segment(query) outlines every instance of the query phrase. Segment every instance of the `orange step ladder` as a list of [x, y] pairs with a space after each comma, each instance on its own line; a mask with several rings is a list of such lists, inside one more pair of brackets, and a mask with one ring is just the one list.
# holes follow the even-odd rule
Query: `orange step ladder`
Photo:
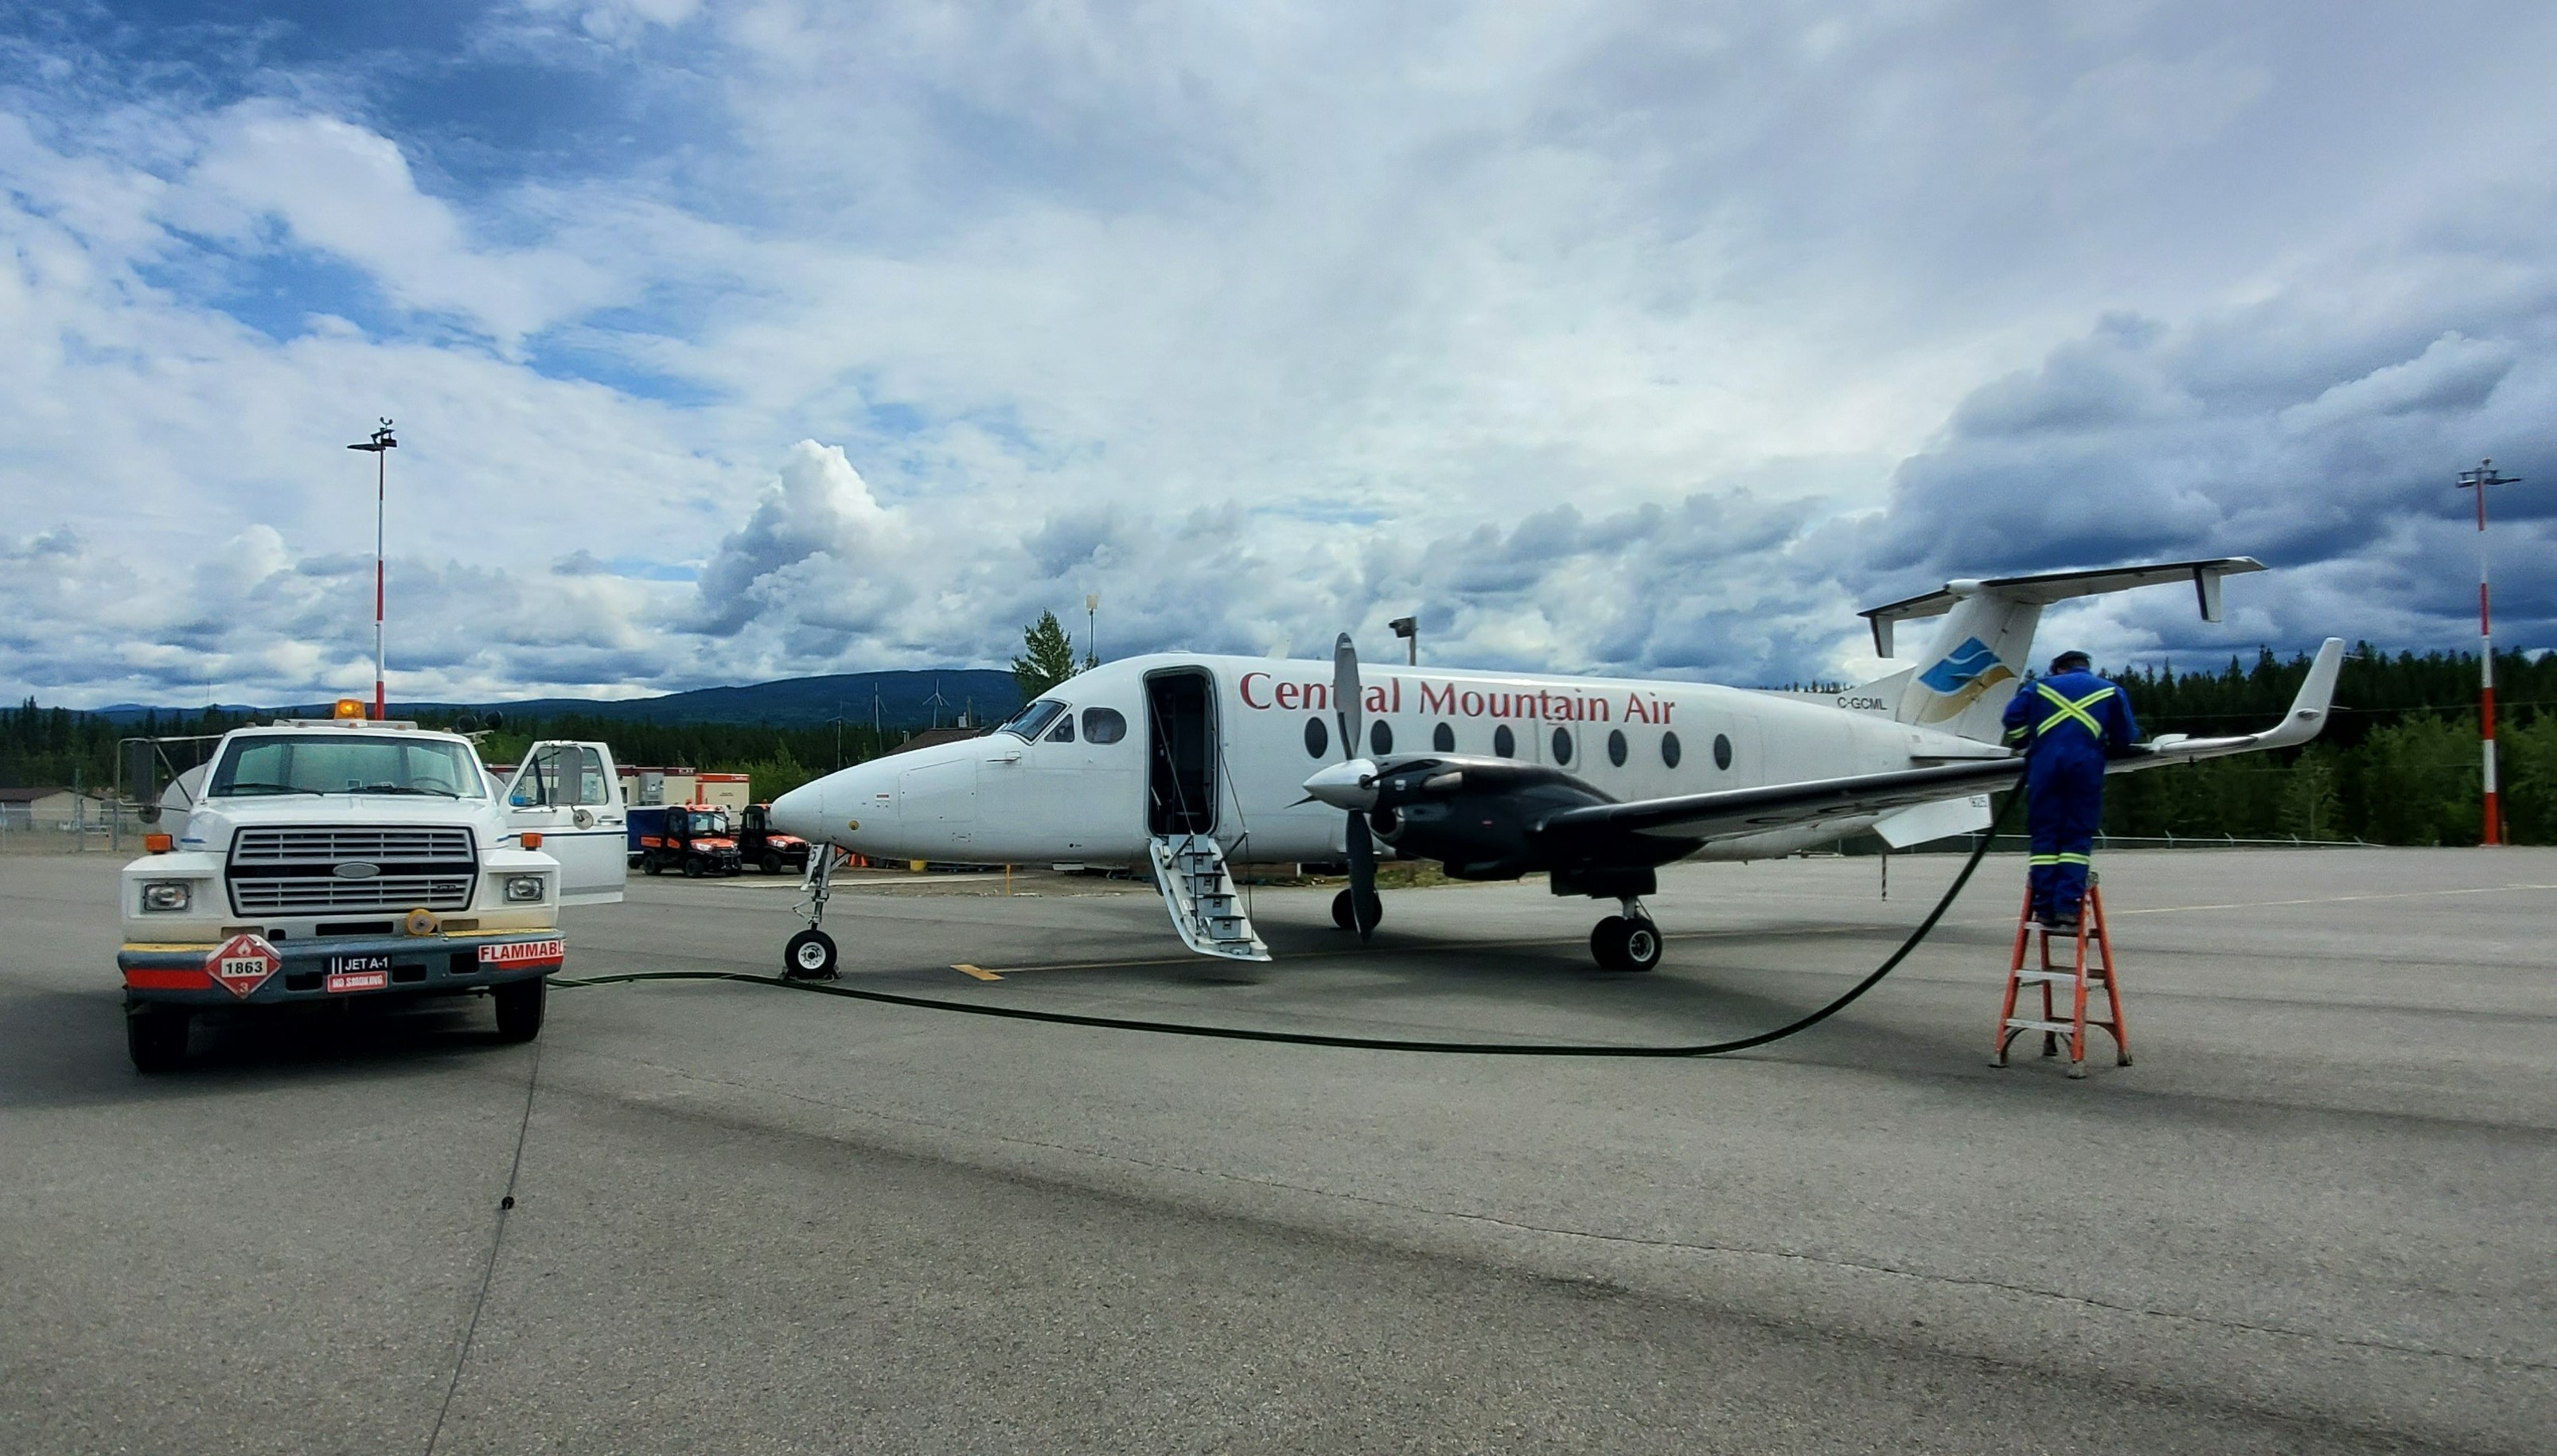
[[[2116, 963], [2109, 939], [2099, 886], [2090, 874], [2077, 930], [2056, 930], [2033, 920], [2029, 889], [2017, 925], [1992, 1065], [2005, 1068], [2013, 1039], [2027, 1032], [2042, 1032], [2044, 1058], [2057, 1055], [2064, 1035], [2069, 1045], [2069, 1077], [2083, 1079], [2089, 1027], [2101, 1027], [2115, 1041], [2118, 1066], [2132, 1065]], [[2043, 998], [2040, 1017], [2016, 1014], [2020, 990], [2038, 985]], [[2053, 939], [2074, 947], [2074, 959], [2064, 964], [2053, 961]], [[2102, 992], [2104, 1015], [2089, 1015], [2089, 992]], [[2039, 938], [2039, 967], [2027, 968], [2028, 945]], [[2055, 988], [2067, 988], [2070, 1000], [2065, 1012], [2055, 997]]]

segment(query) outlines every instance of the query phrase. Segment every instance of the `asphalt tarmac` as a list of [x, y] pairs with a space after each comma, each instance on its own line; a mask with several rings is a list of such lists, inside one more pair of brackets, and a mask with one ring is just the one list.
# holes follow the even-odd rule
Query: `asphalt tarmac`
[[[107, 858], [0, 860], [0, 1451], [2550, 1451], [2557, 1434], [2557, 851], [2113, 854], [2101, 860], [2122, 957], [2136, 1066], [1986, 1065], [2021, 863], [1994, 858], [1934, 942], [1848, 1013], [1795, 1039], [1722, 1061], [1567, 1061], [1322, 1050], [1029, 1024], [718, 983], [558, 989], [539, 1043], [498, 1045], [486, 1004], [200, 1028], [187, 1070], [144, 1079], [124, 1059]], [[1252, 908], [1277, 962], [1226, 966], [1181, 954], [1156, 900], [1059, 878], [863, 885], [835, 901], [850, 983], [974, 1002], [1368, 1035], [1683, 1043], [1765, 1028], [1820, 1003], [1880, 960], [1951, 875], [1953, 860], [1897, 858], [1884, 903], [1874, 859], [1675, 868], [1654, 905], [1670, 950], [1653, 976], [1598, 973], [1583, 945], [1593, 908], [1531, 884], [1395, 891], [1369, 948], [1328, 927], [1328, 890], [1261, 890]], [[635, 880], [628, 904], [570, 912], [570, 971], [776, 968], [792, 892], [751, 876], [733, 881]]]

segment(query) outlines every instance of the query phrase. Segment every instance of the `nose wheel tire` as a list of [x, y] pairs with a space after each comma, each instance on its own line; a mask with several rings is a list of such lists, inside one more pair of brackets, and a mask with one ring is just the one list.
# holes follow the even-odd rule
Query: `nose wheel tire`
[[1663, 943], [1656, 926], [1648, 919], [1611, 915], [1601, 920], [1591, 931], [1590, 947], [1593, 958], [1601, 969], [1621, 972], [1650, 972], [1659, 965], [1663, 955]]
[[790, 979], [835, 980], [839, 956], [835, 942], [825, 932], [811, 928], [797, 933], [786, 943], [783, 958], [784, 976]]
[[[1356, 925], [1353, 913], [1353, 891], [1344, 888], [1336, 894], [1331, 905], [1331, 914], [1336, 927], [1343, 930], [1354, 930]], [[1369, 922], [1372, 927], [1382, 922], [1381, 896], [1372, 893], [1368, 898]]]

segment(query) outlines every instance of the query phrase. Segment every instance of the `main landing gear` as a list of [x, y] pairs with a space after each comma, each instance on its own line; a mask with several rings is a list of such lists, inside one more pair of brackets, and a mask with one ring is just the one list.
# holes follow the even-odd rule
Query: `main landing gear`
[[792, 936], [785, 946], [782, 960], [784, 979], [836, 980], [839, 955], [835, 941], [820, 928], [831, 891], [831, 874], [848, 855], [830, 846], [818, 846], [810, 855], [799, 910], [808, 919], [808, 927]]
[[1624, 914], [1608, 916], [1597, 923], [1589, 936], [1592, 957], [1601, 969], [1622, 972], [1651, 972], [1661, 963], [1664, 939], [1638, 898], [1628, 895], [1621, 900]]
[[[1336, 927], [1343, 930], [1355, 930], [1356, 924], [1353, 914], [1353, 890], [1343, 889], [1336, 894], [1331, 905], [1331, 914]], [[1372, 927], [1380, 923], [1382, 914], [1381, 897], [1371, 890], [1369, 897], [1369, 923]]]

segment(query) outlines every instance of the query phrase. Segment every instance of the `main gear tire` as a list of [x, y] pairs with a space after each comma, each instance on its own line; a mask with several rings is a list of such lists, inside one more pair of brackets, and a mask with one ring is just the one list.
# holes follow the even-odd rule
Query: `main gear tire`
[[[1336, 894], [1331, 905], [1331, 914], [1336, 927], [1343, 930], [1356, 930], [1353, 906], [1353, 891], [1345, 888]], [[1382, 896], [1371, 892], [1368, 897], [1368, 918], [1371, 929], [1382, 922]]]
[[128, 1053], [136, 1070], [147, 1075], [177, 1070], [183, 1063], [187, 1052], [190, 1023], [189, 1013], [183, 1008], [164, 1006], [146, 1006], [129, 1011], [127, 1017]]
[[1648, 918], [1612, 916], [1601, 919], [1591, 932], [1590, 945], [1593, 958], [1602, 969], [1617, 972], [1639, 973], [1655, 970], [1662, 960], [1664, 948], [1658, 928]]
[[831, 980], [836, 978], [839, 955], [835, 942], [823, 931], [812, 928], [797, 933], [786, 943], [783, 956], [784, 977], [788, 979]]

